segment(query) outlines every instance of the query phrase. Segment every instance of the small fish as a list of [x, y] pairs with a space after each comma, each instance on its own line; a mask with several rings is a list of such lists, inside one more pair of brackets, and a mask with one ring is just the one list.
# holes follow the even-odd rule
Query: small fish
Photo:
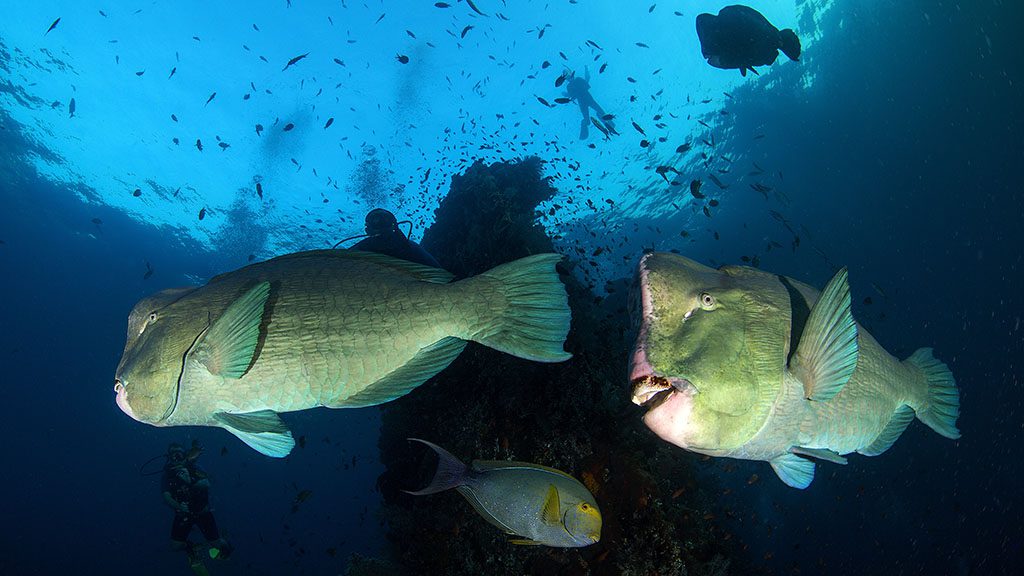
[[473, 0], [466, 0], [466, 1], [468, 5], [473, 11], [482, 16], [488, 16], [480, 10], [474, 3]]
[[326, 129], [330, 126], [331, 126], [334, 121], [334, 117], [330, 117], [326, 122], [323, 128]]
[[680, 154], [684, 153], [688, 151], [692, 148], [692, 144], [691, 144], [687, 142], [677, 147], [676, 152], [676, 153]]
[[337, 59], [339, 58], [334, 58], [333, 61], [337, 64], [344, 67], [346, 66], [343, 60]]
[[292, 513], [296, 513], [300, 505], [308, 499], [313, 493], [310, 489], [304, 489], [298, 493], [292, 503], [291, 510]]
[[384, 19], [386, 15], [386, 13], [382, 13], [376, 20], [374, 24], [376, 24], [378, 23]]
[[195, 145], [200, 152], [204, 151], [203, 150], [203, 146], [201, 141], [202, 140], [197, 138]]
[[565, 81], [567, 75], [564, 73], [557, 78], [556, 77], [555, 83], [556, 84], [554, 84], [556, 88], [560, 87]]
[[218, 143], [218, 146], [224, 151], [231, 146], [230, 145], [230, 144], [222, 141]]
[[262, 201], [263, 198], [263, 188], [260, 182], [256, 182], [256, 189], [258, 196]]
[[572, 101], [568, 98], [564, 97], [554, 98], [554, 102], [558, 104], [566, 104], [571, 102]]
[[400, 54], [396, 54], [396, 60], [401, 63], [403, 64], [407, 64], [410, 60], [408, 56]]
[[257, 135], [260, 136], [264, 128], [262, 124], [257, 123], [255, 126], [255, 130]]
[[57, 27], [61, 19], [59, 16], [56, 20], [54, 20], [44, 34], [44, 36]]
[[695, 179], [691, 181], [689, 189], [692, 196], [697, 199], [701, 199], [705, 198], [705, 195], [701, 193], [702, 181], [698, 179]]
[[713, 217], [712, 216], [707, 206], [704, 206], [703, 209], [702, 208], [704, 214], [709, 218]]
[[168, 79], [169, 79], [175, 75], [176, 71], [176, 67], [172, 67], [172, 69], [169, 74]]
[[599, 74], [604, 72], [606, 69], [608, 65], [607, 63], [603, 63], [599, 69]]
[[636, 42], [635, 45], [642, 48], [648, 48], [650, 47], [646, 44], [641, 42]]
[[306, 53], [301, 55], [294, 57], [287, 62], [286, 66], [281, 70], [283, 71], [287, 70], [291, 66], [302, 60], [307, 57], [310, 53]]
[[286, 132], [290, 131], [294, 128], [294, 124], [292, 123], [288, 123], [283, 127], [283, 131]]
[[136, 188], [132, 193], [133, 196], [136, 197], [140, 197], [142, 194], [142, 192], [140, 188]]
[[464, 39], [469, 30], [473, 29], [475, 27], [472, 25], [467, 25], [461, 32], [460, 37]]
[[69, 109], [69, 118], [73, 118], [75, 116], [76, 106], [76, 102], [74, 98], [71, 98], [69, 102], [68, 111]]
[[213, 92], [208, 98], [205, 103], [204, 106], [204, 107], [210, 103], [216, 96], [216, 92]]
[[433, 5], [438, 8], [449, 8], [450, 4], [443, 2], [437, 2]]
[[646, 136], [646, 134], [644, 130], [634, 121], [632, 121], [632, 125], [636, 131], [638, 131], [641, 135]]
[[145, 70], [143, 70], [135, 72], [135, 75], [139, 77], [143, 76], [145, 72]]
[[153, 275], [154, 271], [154, 270], [151, 265], [148, 261], [145, 261], [146, 268], [146, 272], [144, 273], [143, 280], [147, 280]]
[[600, 541], [602, 522], [601, 514], [592, 494], [582, 483], [562, 471], [534, 464], [521, 462], [474, 460], [469, 467], [441, 447], [427, 441], [411, 438], [409, 440], [425, 444], [438, 454], [438, 468], [429, 486], [417, 491], [405, 491], [414, 495], [429, 495], [454, 488], [471, 502], [475, 510], [489, 522], [504, 531], [521, 538], [511, 540], [512, 544], [539, 545], [568, 548], [589, 546]]
[[552, 107], [554, 106], [547, 101], [547, 100], [542, 97], [536, 96], [537, 100], [543, 105], [547, 107]]

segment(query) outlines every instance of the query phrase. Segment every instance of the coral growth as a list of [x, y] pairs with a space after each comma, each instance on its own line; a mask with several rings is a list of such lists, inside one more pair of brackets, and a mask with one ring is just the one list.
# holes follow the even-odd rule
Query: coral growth
[[[396, 563], [408, 574], [692, 575], [725, 573], [724, 544], [715, 538], [707, 506], [711, 499], [694, 481], [681, 452], [661, 443], [643, 427], [638, 409], [630, 403], [625, 375], [630, 338], [624, 289], [600, 300], [572, 276], [563, 273], [573, 312], [573, 325], [565, 348], [574, 355], [568, 363], [546, 364], [526, 361], [471, 343], [451, 366], [407, 396], [382, 407], [381, 460], [388, 469], [378, 482], [386, 501], [380, 516], [385, 520]], [[435, 441], [463, 459], [516, 459], [558, 468], [582, 479], [593, 492], [602, 510], [604, 524], [601, 542], [583, 549], [563, 549], [511, 545], [507, 536], [486, 522], [455, 491], [417, 498], [400, 491], [425, 485], [433, 471], [434, 458], [405, 440], [411, 436]], [[536, 220], [536, 205], [557, 193], [541, 175], [542, 163], [535, 158], [515, 163], [475, 164], [462, 176], [453, 177], [451, 191], [436, 211], [435, 224], [426, 231], [422, 245], [456, 276], [469, 276], [525, 255], [554, 251], [551, 240]]]

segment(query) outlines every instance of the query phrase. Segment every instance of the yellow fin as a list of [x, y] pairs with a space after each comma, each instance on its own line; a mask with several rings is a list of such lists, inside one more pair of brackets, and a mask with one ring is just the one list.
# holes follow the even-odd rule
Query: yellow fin
[[548, 493], [543, 506], [541, 517], [545, 524], [554, 525], [561, 524], [560, 503], [559, 495], [557, 489], [553, 484], [549, 484]]

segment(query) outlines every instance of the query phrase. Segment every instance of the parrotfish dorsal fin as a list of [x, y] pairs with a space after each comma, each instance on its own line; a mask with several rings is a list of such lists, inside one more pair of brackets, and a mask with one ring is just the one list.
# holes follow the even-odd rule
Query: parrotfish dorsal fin
[[791, 453], [819, 459], [843, 465], [847, 465], [847, 460], [836, 452], [828, 449], [818, 449], [796, 446], [789, 449]]
[[560, 504], [560, 500], [557, 488], [553, 484], [549, 484], [547, 495], [543, 505], [541, 518], [545, 524], [552, 525], [557, 525], [561, 523]]
[[271, 410], [263, 410], [255, 412], [238, 414], [220, 412], [214, 413], [214, 418], [226, 429], [254, 449], [268, 456], [278, 458], [283, 457], [290, 453], [295, 443], [291, 432], [277, 414]]
[[205, 366], [211, 374], [228, 378], [240, 378], [253, 362], [259, 335], [259, 327], [270, 290], [270, 282], [262, 281], [233, 302], [215, 322], [197, 344], [194, 357]]
[[815, 464], [811, 461], [792, 454], [787, 454], [771, 459], [770, 463], [773, 469], [782, 481], [789, 486], [794, 488], [803, 489], [807, 488], [812, 481], [814, 476], [814, 470]]
[[858, 356], [857, 327], [850, 310], [851, 303], [847, 270], [844, 266], [827, 284], [813, 307], [789, 368], [803, 384], [806, 398], [816, 401], [826, 401], [834, 397], [846, 384], [856, 368]]

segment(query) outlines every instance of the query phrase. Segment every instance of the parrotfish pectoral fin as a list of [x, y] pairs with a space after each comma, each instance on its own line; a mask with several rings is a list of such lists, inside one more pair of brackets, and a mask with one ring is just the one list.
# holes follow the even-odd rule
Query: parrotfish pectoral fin
[[836, 452], [828, 449], [816, 449], [797, 446], [790, 448], [790, 453], [811, 457], [830, 462], [843, 465], [848, 464], [847, 460]]
[[554, 526], [560, 524], [562, 520], [560, 512], [560, 500], [557, 488], [552, 483], [549, 487], [547, 496], [543, 505], [541, 517], [544, 523]]
[[831, 279], [822, 292], [811, 311], [802, 336], [790, 365], [791, 372], [804, 384], [805, 396], [813, 401], [826, 401], [838, 394], [848, 381], [856, 367], [858, 356], [857, 327], [850, 310], [851, 302], [847, 270], [845, 266]]
[[196, 345], [195, 356], [212, 374], [228, 378], [240, 378], [253, 362], [259, 336], [259, 329], [270, 288], [269, 282], [262, 281], [232, 303], [214, 323]]
[[264, 410], [255, 412], [238, 414], [219, 412], [214, 414], [214, 418], [226, 429], [252, 448], [270, 457], [280, 458], [289, 454], [295, 443], [291, 432], [277, 414], [271, 410]]
[[902, 405], [895, 411], [886, 425], [876, 438], [866, 447], [857, 451], [860, 453], [867, 456], [876, 456], [888, 450], [905, 430], [913, 420], [915, 416], [913, 409], [907, 405]]
[[328, 407], [343, 407], [348, 408], [369, 406], [381, 404], [405, 395], [445, 368], [459, 355], [466, 345], [466, 341], [453, 337], [446, 337], [431, 345], [421, 349], [408, 363], [394, 370], [358, 393], [334, 403], [328, 404]]
[[813, 481], [815, 464], [811, 461], [793, 454], [788, 454], [774, 458], [770, 462], [772, 468], [783, 482], [793, 488], [804, 489]]

